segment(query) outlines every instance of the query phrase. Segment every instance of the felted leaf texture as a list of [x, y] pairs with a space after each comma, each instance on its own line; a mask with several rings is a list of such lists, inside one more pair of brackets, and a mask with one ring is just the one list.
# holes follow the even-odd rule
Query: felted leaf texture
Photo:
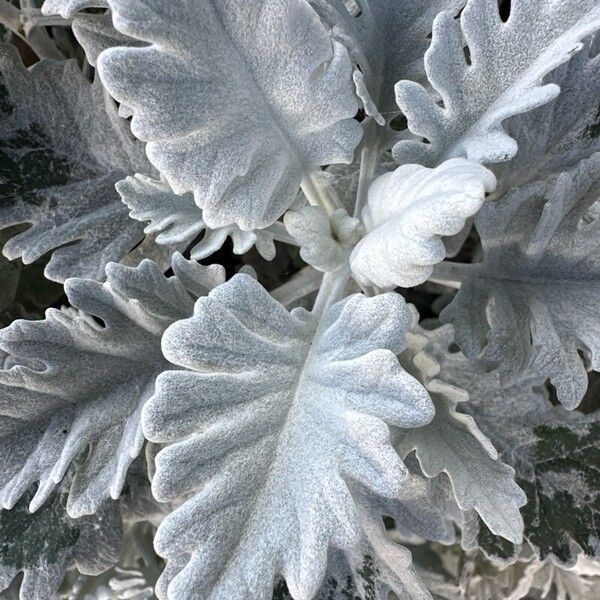
[[42, 13], [46, 15], [59, 15], [66, 19], [70, 18], [75, 16], [77, 12], [90, 8], [107, 8], [108, 4], [107, 0], [45, 0], [42, 7]]
[[54, 600], [59, 598], [58, 589], [68, 568], [75, 564], [79, 572], [91, 575], [97, 575], [108, 569], [118, 561], [121, 546], [122, 526], [117, 503], [110, 501], [103, 503], [95, 515], [72, 519], [65, 510], [67, 495], [66, 487], [62, 484], [36, 513], [29, 513], [27, 505], [33, 493], [29, 492], [10, 510], [0, 510], [0, 592], [6, 590], [19, 572], [24, 574], [18, 597], [22, 600]]
[[350, 262], [353, 274], [359, 283], [389, 289], [398, 286], [406, 287], [417, 285], [426, 281], [433, 271], [433, 265], [443, 260], [446, 251], [440, 236], [457, 234], [462, 228], [468, 217], [476, 213], [483, 204], [486, 194], [495, 188], [495, 176], [480, 164], [461, 159], [452, 159], [433, 169], [415, 165], [403, 165], [392, 172], [381, 175], [370, 186], [367, 204], [361, 213], [368, 232], [352, 251]]
[[135, 269], [112, 263], [108, 265], [106, 283], [82, 279], [67, 279], [65, 290], [72, 306], [61, 310], [49, 309], [43, 321], [16, 321], [0, 332], [0, 348], [8, 354], [0, 374], [0, 501], [5, 508], [11, 508], [35, 481], [40, 483], [30, 503], [30, 510], [38, 509], [77, 458], [79, 458], [66, 509], [73, 518], [95, 512], [107, 497], [119, 498], [129, 466], [140, 452], [144, 441], [140, 420], [141, 407], [153, 393], [156, 375], [169, 366], [160, 349], [161, 334], [174, 320], [191, 315], [195, 297], [223, 280], [223, 271], [216, 267], [203, 267], [176, 256], [173, 265], [176, 277], [166, 278], [155, 264], [146, 260]]
[[358, 107], [351, 80], [352, 67], [345, 48], [329, 38], [317, 15], [304, 0], [215, 1], [191, 3], [177, 0], [166, 5], [159, 0], [110, 2], [115, 27], [126, 35], [152, 44], [146, 48], [108, 48], [98, 59], [98, 71], [111, 94], [133, 110], [132, 132], [147, 143], [147, 154], [177, 194], [193, 192], [196, 204], [203, 209], [203, 218], [211, 228], [234, 224], [247, 231], [273, 223], [294, 202], [301, 180], [317, 166], [339, 162], [351, 162], [354, 149], [363, 133], [360, 124], [353, 119]]
[[[599, 491], [600, 453], [598, 446], [600, 425], [597, 413], [585, 415], [576, 411], [570, 412], [549, 402], [536, 388], [544, 380], [536, 375], [508, 388], [502, 387], [497, 371], [487, 372], [482, 364], [467, 360], [462, 353], [447, 351], [453, 339], [452, 327], [446, 326], [431, 333], [427, 350], [441, 365], [441, 377], [468, 391], [470, 401], [460, 404], [460, 410], [472, 417], [498, 450], [502, 459], [515, 468], [518, 483], [527, 495], [527, 503], [522, 510], [525, 525], [524, 536], [541, 560], [551, 557], [556, 562], [571, 568], [582, 553], [589, 558], [597, 558], [600, 552], [600, 495]], [[498, 554], [503, 547], [482, 527], [477, 540], [483, 549], [491, 555]]]
[[[351, 56], [360, 69], [355, 71], [354, 77], [359, 79], [364, 89], [360, 95], [365, 105], [366, 112], [376, 117], [380, 125], [387, 124], [399, 113], [394, 94], [394, 85], [402, 79], [424, 80], [423, 56], [429, 45], [433, 21], [436, 15], [446, 9], [455, 15], [467, 0], [417, 0], [409, 3], [399, 0], [360, 0], [356, 3], [359, 13], [354, 15], [343, 0], [310, 0], [324, 21], [330, 26], [332, 35], [346, 45]], [[377, 132], [381, 148], [388, 147], [396, 135], [394, 131], [386, 127]], [[375, 110], [368, 110], [371, 101]]]
[[525, 494], [514, 481], [514, 469], [498, 459], [498, 454], [489, 439], [481, 432], [472, 418], [458, 411], [457, 407], [466, 403], [468, 396], [464, 390], [439, 378], [445, 375], [434, 355], [428, 353], [430, 342], [429, 333], [416, 327], [411, 333], [403, 362], [408, 360], [418, 368], [419, 376], [429, 391], [435, 407], [435, 416], [426, 426], [411, 431], [407, 430], [395, 431], [394, 445], [403, 458], [414, 450], [425, 475], [435, 477], [444, 472], [449, 476], [458, 505], [463, 510], [475, 510], [494, 533], [515, 543], [521, 542], [523, 531], [523, 520], [518, 509], [525, 503]]
[[536, 182], [511, 191], [496, 203], [488, 203], [480, 212], [475, 221], [483, 249], [483, 261], [466, 268], [460, 277], [461, 287], [454, 300], [441, 314], [441, 320], [455, 325], [458, 346], [469, 357], [480, 356], [498, 365], [506, 385], [516, 382], [528, 369], [549, 378], [565, 408], [575, 408], [587, 389], [587, 371], [579, 350], [586, 354], [586, 363], [594, 370], [600, 370], [598, 303], [598, 220], [586, 221], [587, 212], [600, 196], [600, 154], [596, 154], [573, 169], [545, 182]]
[[493, 196], [500, 198], [510, 189], [544, 179], [556, 173], [574, 168], [582, 160], [600, 150], [600, 114], [595, 99], [600, 97], [600, 57], [596, 47], [600, 42], [600, 36], [587, 40], [582, 43], [583, 48], [568, 61], [545, 78], [546, 83], [554, 83], [560, 86], [561, 92], [554, 100], [527, 113], [510, 118], [504, 124], [506, 131], [518, 143], [518, 152], [513, 160], [492, 166], [499, 182]]
[[[600, 7], [596, 0], [512, 0], [508, 21], [501, 21], [497, 0], [469, 0], [460, 17], [460, 23], [456, 22], [450, 12], [441, 13], [434, 21], [431, 45], [425, 55], [425, 66], [429, 82], [441, 97], [442, 105], [418, 83], [404, 80], [396, 85], [397, 102], [407, 118], [409, 128], [415, 135], [426, 138], [426, 142], [414, 140], [398, 142], [394, 149], [394, 157], [399, 163], [416, 162], [430, 165], [459, 155], [481, 162], [497, 162], [513, 158], [518, 146], [503, 127], [503, 120], [542, 105], [556, 97], [561, 89], [557, 84], [544, 82], [544, 77], [582, 48], [582, 40], [600, 28]], [[468, 50], [468, 60], [464, 49], [465, 43]]]
[[[283, 576], [294, 599], [313, 598], [326, 570], [328, 548], [352, 552], [366, 535], [358, 506], [353, 500], [348, 480], [379, 496], [398, 496], [408, 473], [390, 445], [388, 424], [401, 428], [421, 426], [433, 417], [429, 395], [417, 381], [401, 369], [395, 354], [403, 349], [405, 332], [414, 319], [399, 295], [392, 293], [370, 298], [355, 294], [328, 308], [321, 319], [301, 308], [288, 312], [252, 278], [239, 274], [196, 303], [194, 317], [174, 323], [163, 336], [163, 352], [168, 360], [186, 370], [165, 372], [157, 380], [156, 393], [143, 410], [144, 434], [153, 442], [169, 445], [157, 455], [153, 489], [156, 499], [166, 501], [182, 498], [186, 501], [160, 524], [154, 547], [168, 562], [162, 582], [170, 598], [270, 598], [275, 576]], [[397, 575], [404, 580], [415, 579], [408, 570]]]
[[234, 254], [243, 254], [254, 246], [261, 256], [267, 260], [273, 259], [276, 251], [272, 234], [265, 230], [242, 231], [235, 224], [213, 229], [209, 228], [203, 220], [203, 212], [194, 202], [192, 194], [176, 195], [165, 180], [157, 180], [139, 174], [125, 178], [116, 184], [116, 188], [125, 204], [130, 208], [130, 217], [139, 221], [150, 221], [143, 231], [147, 234], [156, 234], [155, 242], [162, 245], [191, 245], [201, 233], [205, 234], [190, 250], [190, 257], [194, 260], [202, 260], [220, 249], [229, 236], [232, 240]]
[[28, 264], [49, 252], [54, 252], [44, 272], [47, 278], [61, 282], [72, 276], [103, 278], [105, 265], [112, 260], [119, 260], [143, 238], [142, 226], [128, 217], [127, 212], [114, 188], [114, 183], [131, 171], [149, 172], [151, 168], [144, 155], [143, 146], [129, 135], [126, 123], [118, 117], [112, 102], [107, 101], [99, 82], [90, 85], [81, 74], [75, 61], [41, 61], [28, 70], [23, 66], [14, 46], [2, 45], [0, 51], [0, 152], [2, 157], [0, 195], [0, 228], [31, 222], [31, 228], [16, 235], [4, 245], [3, 254], [11, 260], [19, 257]]
[[411, 572], [411, 556], [407, 549], [391, 541], [381, 518], [386, 517], [393, 519], [396, 531], [401, 531], [405, 538], [411, 536], [448, 544], [454, 540], [454, 527], [441, 511], [441, 506], [435, 503], [430, 482], [412, 473], [404, 482], [402, 492], [393, 499], [374, 496], [358, 489], [353, 489], [353, 498], [362, 509], [361, 517], [365, 534], [357, 550], [349, 551], [337, 551], [330, 553], [326, 575], [315, 600], [339, 600], [356, 599], [388, 600], [391, 591], [399, 598], [413, 598], [423, 593], [421, 583], [414, 589], [407, 589], [405, 578], [407, 571]]

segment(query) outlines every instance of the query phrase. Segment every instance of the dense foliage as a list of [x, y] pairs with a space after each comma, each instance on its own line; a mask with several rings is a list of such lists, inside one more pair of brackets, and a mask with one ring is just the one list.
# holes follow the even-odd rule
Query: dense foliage
[[0, 0], [0, 303], [0, 597], [28, 600], [126, 600], [415, 600], [594, 599], [600, 597], [600, 35], [599, 0], [34, 0]]

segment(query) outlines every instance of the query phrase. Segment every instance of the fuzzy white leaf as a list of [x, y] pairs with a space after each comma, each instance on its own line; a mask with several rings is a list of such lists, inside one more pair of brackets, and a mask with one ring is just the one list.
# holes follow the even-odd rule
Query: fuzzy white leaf
[[[510, 189], [543, 179], [555, 173], [573, 168], [582, 160], [600, 150], [600, 114], [596, 99], [600, 97], [600, 55], [592, 40], [583, 42], [583, 49], [545, 79], [546, 83], [555, 83], [560, 86], [561, 92], [554, 100], [530, 112], [508, 119], [505, 123], [505, 129], [518, 143], [518, 151], [514, 159], [494, 166], [494, 171], [498, 179], [498, 185], [494, 197], [500, 197]], [[600, 42], [600, 37], [596, 36], [596, 47]]]
[[350, 262], [353, 274], [360, 283], [388, 289], [398, 286], [407, 287], [421, 284], [431, 275], [434, 265], [445, 258], [445, 248], [440, 236], [457, 234], [462, 228], [467, 218], [477, 212], [483, 204], [486, 192], [493, 191], [496, 179], [492, 173], [479, 164], [462, 159], [451, 159], [433, 170], [417, 165], [404, 165], [377, 178], [369, 189], [368, 202], [361, 214], [368, 232], [352, 251]]
[[129, 135], [126, 123], [117, 116], [115, 106], [106, 100], [100, 83], [88, 84], [74, 61], [41, 61], [28, 70], [22, 64], [14, 46], [1, 45], [0, 50], [0, 108], [2, 164], [0, 198], [0, 228], [31, 222], [30, 228], [14, 236], [4, 245], [3, 254], [12, 260], [19, 257], [27, 264], [49, 252], [54, 251], [45, 271], [46, 277], [61, 282], [72, 276], [103, 278], [106, 263], [123, 258], [143, 237], [142, 225], [130, 219], [114, 188], [114, 183], [131, 171], [153, 172], [145, 157], [143, 146]]
[[118, 504], [111, 501], [104, 502], [95, 515], [74, 519], [68, 516], [65, 510], [68, 482], [68, 477], [40, 510], [32, 514], [27, 511], [27, 498], [23, 498], [11, 511], [0, 511], [0, 593], [6, 590], [19, 573], [23, 573], [19, 591], [19, 600], [54, 600], [59, 598], [58, 589], [67, 571], [75, 565], [80, 573], [97, 575], [108, 569], [117, 562], [121, 546], [122, 528]]
[[[597, 474], [600, 468], [600, 454], [596, 445], [600, 434], [600, 420], [597, 413], [586, 415], [576, 411], [569, 412], [558, 406], [554, 406], [539, 390], [544, 378], [534, 374], [509, 388], [502, 387], [497, 371], [487, 371], [484, 364], [467, 360], [461, 352], [449, 353], [448, 348], [453, 338], [452, 327], [446, 326], [428, 334], [427, 353], [435, 358], [441, 366], [441, 376], [468, 391], [470, 401], [460, 404], [461, 411], [473, 417], [501, 454], [501, 458], [516, 469], [518, 483], [527, 494], [527, 504], [522, 510], [525, 526], [524, 536], [541, 560], [552, 556], [552, 561], [569, 567], [573, 566], [582, 552], [588, 557], [597, 560], [600, 553], [600, 491], [597, 485]], [[492, 554], [503, 548], [480, 529], [476, 540], [485, 553]]]
[[42, 7], [42, 13], [45, 15], [59, 15], [66, 19], [70, 18], [76, 15], [77, 12], [90, 8], [108, 8], [108, 0], [45, 0]]
[[[434, 17], [443, 10], [456, 14], [467, 0], [415, 0], [408, 2], [401, 0], [360, 0], [361, 13], [356, 16], [351, 14], [343, 0], [310, 0], [323, 19], [331, 28], [332, 36], [346, 45], [352, 58], [361, 67], [354, 74], [357, 91], [363, 102], [366, 112], [374, 116], [379, 124], [388, 124], [399, 112], [394, 95], [394, 86], [400, 79], [422, 80], [424, 76], [423, 56], [428, 47]], [[389, 148], [398, 134], [387, 127], [377, 130], [380, 146]]]
[[597, 299], [600, 289], [598, 230], [600, 219], [587, 224], [584, 219], [589, 209], [600, 197], [600, 154], [595, 154], [574, 169], [546, 182], [536, 182], [511, 191], [500, 202], [487, 204], [476, 218], [476, 226], [482, 241], [484, 254], [482, 262], [467, 267], [461, 276], [461, 288], [453, 301], [441, 314], [442, 321], [454, 323], [457, 334], [457, 342], [468, 357], [480, 356], [498, 365], [506, 385], [514, 383], [528, 370], [550, 378], [563, 405], [571, 409], [578, 405], [587, 387], [587, 371], [577, 350], [589, 353], [591, 369], [600, 370], [600, 324]]
[[[107, 281], [103, 284], [92, 280], [68, 279], [64, 288], [73, 308], [49, 309], [43, 321], [17, 321], [0, 332], [0, 346], [8, 355], [4, 370], [0, 371], [0, 500], [9, 509], [36, 480], [40, 483], [30, 505], [31, 511], [39, 508], [76, 458], [89, 447], [89, 452], [78, 466], [66, 509], [75, 517], [94, 512], [106, 497], [119, 497], [130, 464], [141, 451], [144, 439], [140, 421], [141, 407], [153, 393], [156, 375], [169, 366], [160, 349], [161, 334], [172, 321], [191, 315], [195, 294], [188, 293], [177, 277], [167, 279], [153, 262], [144, 261], [135, 269], [112, 263], [107, 266]], [[178, 255], [173, 266], [176, 273], [183, 270], [186, 278], [196, 278], [196, 292], [203, 285], [205, 294], [216, 281], [223, 281], [224, 274], [215, 267], [190, 266]]]
[[445, 376], [439, 363], [429, 352], [430, 334], [416, 328], [410, 336], [407, 354], [419, 369], [420, 377], [430, 392], [435, 408], [435, 416], [429, 424], [417, 430], [397, 432], [395, 444], [400, 454], [404, 456], [415, 450], [424, 473], [429, 477], [434, 477], [444, 472], [449, 476], [459, 507], [463, 510], [475, 509], [492, 532], [518, 544], [523, 534], [523, 520], [518, 509], [526, 503], [526, 495], [515, 482], [513, 468], [498, 460], [498, 454], [488, 438], [480, 430], [471, 416], [456, 411], [457, 405], [465, 403], [469, 395], [463, 390], [436, 378]]
[[294, 598], [312, 598], [324, 576], [329, 546], [344, 551], [357, 548], [364, 531], [347, 483], [349, 479], [379, 495], [393, 497], [401, 493], [406, 471], [390, 444], [388, 424], [401, 428], [421, 426], [432, 418], [432, 406], [426, 390], [399, 366], [395, 354], [404, 347], [404, 334], [413, 321], [413, 315], [399, 295], [392, 293], [369, 298], [356, 294], [328, 308], [320, 321], [302, 309], [287, 312], [254, 280], [239, 274], [196, 303], [194, 317], [171, 325], [163, 339], [163, 352], [170, 361], [189, 370], [163, 373], [157, 380], [157, 392], [143, 410], [143, 429], [149, 440], [170, 445], [157, 455], [153, 491], [158, 500], [188, 499], [161, 523], [155, 542], [158, 552], [168, 560], [169, 598], [270, 598], [273, 577], [283, 575]]
[[204, 220], [211, 228], [234, 224], [247, 231], [273, 223], [293, 203], [302, 178], [316, 166], [338, 162], [349, 162], [362, 134], [361, 126], [353, 119], [358, 107], [351, 80], [351, 64], [344, 46], [329, 39], [314, 10], [303, 0], [236, 0], [189, 3], [184, 0], [172, 0], [167, 7], [159, 0], [121, 0], [110, 3], [116, 28], [128, 36], [152, 43], [148, 48], [109, 48], [98, 58], [98, 70], [111, 95], [133, 109], [132, 130], [141, 140], [148, 141], [147, 152], [152, 163], [164, 174], [175, 193], [194, 192], [195, 201], [204, 211]]
[[75, 15], [72, 25], [73, 34], [84, 49], [87, 59], [91, 66], [95, 66], [100, 53], [106, 49], [118, 46], [144, 46], [143, 42], [141, 42], [123, 34], [115, 29], [112, 23], [112, 17], [109, 11], [103, 14], [87, 14]]
[[273, 235], [267, 231], [260, 230], [252, 231], [242, 231], [235, 224], [213, 229], [209, 228], [204, 221], [202, 211], [194, 202], [192, 194], [176, 195], [165, 181], [157, 180], [138, 174], [117, 182], [116, 187], [123, 201], [130, 209], [130, 217], [139, 221], [150, 221], [143, 232], [147, 234], [156, 234], [155, 242], [162, 245], [190, 245], [200, 233], [204, 232], [202, 239], [191, 248], [190, 255], [193, 260], [202, 260], [220, 249], [228, 237], [232, 238], [234, 254], [244, 254], [254, 245], [260, 255], [267, 260], [272, 260], [276, 252]]
[[358, 219], [349, 217], [345, 209], [338, 209], [328, 216], [323, 210], [315, 206], [306, 206], [299, 210], [291, 210], [286, 213], [284, 220], [286, 228], [290, 234], [301, 245], [300, 256], [309, 264], [320, 271], [332, 271], [339, 267], [347, 257], [349, 250], [360, 238], [362, 228]]
[[[399, 163], [414, 162], [431, 165], [452, 157], [461, 156], [481, 162], [498, 162], [512, 158], [517, 153], [517, 144], [503, 128], [503, 121], [509, 117], [529, 111], [555, 98], [560, 90], [557, 84], [544, 82], [544, 77], [582, 48], [582, 40], [600, 28], [600, 7], [597, 0], [512, 0], [509, 19], [505, 23], [500, 18], [497, 0], [470, 0], [461, 14], [459, 25], [450, 12], [441, 13], [434, 22], [432, 43], [425, 56], [426, 71], [431, 84], [442, 97], [443, 106], [418, 83], [403, 80], [396, 85], [396, 98], [408, 121], [409, 128], [415, 135], [426, 138], [428, 143], [417, 141], [400, 141], [394, 148], [394, 157]], [[470, 58], [468, 63], [463, 48], [465, 42], [468, 47]]]

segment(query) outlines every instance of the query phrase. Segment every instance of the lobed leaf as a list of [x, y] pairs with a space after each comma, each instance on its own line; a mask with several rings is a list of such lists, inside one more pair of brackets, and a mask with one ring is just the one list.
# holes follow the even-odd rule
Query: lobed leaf
[[369, 189], [368, 202], [361, 214], [368, 233], [354, 248], [350, 257], [350, 263], [354, 277], [362, 284], [388, 289], [398, 286], [407, 287], [423, 283], [431, 274], [436, 263], [442, 261], [446, 253], [445, 247], [440, 237], [459, 233], [468, 218], [476, 213], [483, 204], [486, 192], [491, 192], [495, 186], [495, 179], [492, 173], [479, 164], [461, 159], [451, 159], [433, 170], [417, 165], [403, 165], [392, 172], [383, 174], [372, 183]]
[[464, 270], [460, 291], [451, 304], [442, 311], [441, 320], [455, 325], [458, 344], [468, 357], [481, 356], [499, 367], [505, 386], [514, 383], [529, 370], [549, 378], [564, 406], [571, 409], [578, 405], [587, 387], [587, 371], [578, 351], [587, 353], [591, 369], [600, 370], [598, 336], [600, 332], [596, 299], [600, 290], [598, 279], [598, 220], [586, 221], [587, 213], [600, 196], [600, 153], [582, 162], [574, 169], [546, 182], [536, 182], [511, 191], [500, 202], [488, 203], [474, 220], [482, 241], [483, 261]]
[[189, 293], [178, 277], [166, 278], [152, 261], [144, 261], [135, 269], [112, 263], [108, 265], [106, 283], [82, 279], [67, 279], [65, 289], [72, 307], [48, 310], [44, 321], [16, 321], [0, 332], [0, 349], [7, 353], [0, 376], [0, 499], [4, 508], [11, 508], [35, 481], [40, 484], [29, 505], [32, 512], [40, 507], [72, 464], [79, 458], [66, 509], [73, 518], [95, 512], [107, 497], [119, 498], [130, 463], [141, 451], [144, 440], [140, 420], [141, 408], [153, 393], [156, 376], [169, 366], [160, 349], [161, 334], [174, 321], [192, 313], [194, 295], [203, 289], [204, 293], [223, 278], [223, 271], [187, 263], [180, 255], [174, 262], [174, 271], [195, 282], [195, 287]]
[[[600, 7], [595, 0], [550, 1], [546, 0], [512, 0], [510, 8], [510, 15], [506, 23], [500, 18], [497, 0], [469, 0], [460, 17], [460, 23], [455, 21], [451, 12], [442, 12], [434, 21], [432, 43], [425, 55], [425, 65], [429, 81], [441, 98], [441, 107], [437, 95], [429, 94], [419, 83], [401, 80], [396, 86], [396, 100], [407, 118], [410, 131], [427, 141], [399, 141], [393, 151], [395, 159], [402, 164], [409, 162], [434, 165], [453, 157], [462, 156], [480, 162], [500, 162], [515, 157], [517, 144], [504, 128], [503, 123], [507, 118], [530, 111], [554, 99], [561, 92], [557, 83], [546, 83], [544, 78], [583, 47], [582, 40], [600, 29]], [[468, 48], [468, 59], [464, 48]]]
[[202, 208], [204, 221], [212, 228], [236, 224], [244, 231], [264, 227], [274, 222], [294, 201], [301, 181], [314, 167], [337, 162], [349, 162], [363, 131], [353, 117], [359, 108], [351, 85], [351, 64], [343, 45], [330, 41], [314, 10], [304, 0], [214, 1], [189, 4], [183, 0], [175, 0], [166, 5], [158, 0], [110, 2], [115, 28], [129, 36], [151, 44], [143, 48], [114, 48], [104, 51], [98, 59], [98, 71], [111, 94], [133, 110], [132, 132], [147, 143], [147, 154], [178, 195], [193, 191], [196, 204]]
[[[269, 598], [275, 577], [283, 576], [294, 598], [311, 598], [318, 590], [326, 568], [329, 547], [344, 552], [357, 550], [368, 528], [348, 484], [362, 486], [374, 494], [392, 498], [400, 495], [407, 472], [390, 444], [388, 424], [403, 427], [418, 427], [433, 418], [429, 396], [420, 383], [401, 369], [394, 354], [402, 350], [404, 333], [414, 318], [399, 295], [391, 293], [372, 298], [354, 295], [328, 308], [321, 320], [300, 308], [289, 313], [252, 278], [240, 274], [196, 303], [194, 317], [172, 324], [163, 337], [163, 351], [167, 359], [186, 370], [164, 372], [157, 380], [157, 392], [143, 410], [143, 428], [148, 440], [167, 445], [156, 457], [156, 472], [152, 484], [157, 500], [184, 499], [183, 504], [161, 522], [155, 541], [157, 552], [168, 560], [162, 591], [168, 587], [168, 598]], [[414, 575], [409, 569], [396, 575], [414, 588]], [[417, 585], [415, 597], [424, 597]]]

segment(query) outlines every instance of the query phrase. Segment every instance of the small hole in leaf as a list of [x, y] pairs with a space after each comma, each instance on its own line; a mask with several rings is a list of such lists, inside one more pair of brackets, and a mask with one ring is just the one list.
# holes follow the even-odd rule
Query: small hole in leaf
[[407, 129], [408, 125], [407, 120], [404, 114], [400, 114], [393, 118], [390, 122], [390, 127], [395, 131], [402, 131]]
[[460, 348], [456, 343], [452, 342], [449, 346], [448, 349], [449, 353], [454, 354], [458, 353], [460, 352]]
[[472, 64], [471, 59], [470, 49], [469, 49], [468, 45], [464, 45], [466, 46], [463, 46], [463, 53], [465, 58], [466, 64], [470, 66]]
[[346, 8], [350, 14], [355, 18], [361, 17], [363, 11], [358, 1], [356, 0], [344, 0]]
[[499, 12], [500, 17], [503, 22], [505, 22], [509, 19], [511, 10], [511, 0], [498, 0]]
[[63, 429], [62, 432], [63, 434], [67, 434], [68, 430], [67, 429]]

